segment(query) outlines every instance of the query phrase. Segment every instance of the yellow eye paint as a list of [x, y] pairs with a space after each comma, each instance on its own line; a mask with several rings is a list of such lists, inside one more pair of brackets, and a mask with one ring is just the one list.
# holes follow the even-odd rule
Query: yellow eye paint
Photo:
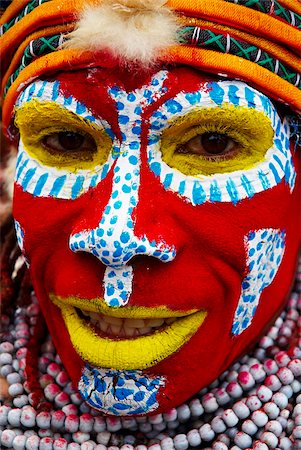
[[[39, 161], [43, 165], [67, 170], [75, 173], [80, 170], [92, 170], [97, 166], [102, 165], [106, 162], [112, 146], [112, 141], [105, 131], [93, 123], [86, 120], [54, 102], [42, 102], [34, 99], [17, 109], [15, 117], [15, 124], [19, 130], [21, 139], [28, 154]], [[61, 132], [71, 132], [78, 133], [84, 136], [92, 137], [96, 145], [96, 151], [52, 151], [43, 145], [43, 141], [46, 137]]]
[[[203, 310], [199, 311], [182, 312], [170, 310], [164, 306], [156, 308], [139, 307], [135, 308], [111, 308], [105, 305], [99, 298], [91, 301], [73, 298], [61, 298], [50, 294], [51, 299], [60, 309], [72, 343], [75, 349], [82, 359], [98, 367], [109, 368], [117, 370], [129, 370], [150, 368], [177, 351], [196, 333], [204, 321], [207, 313]], [[155, 331], [149, 335], [139, 336], [127, 339], [112, 338], [99, 336], [88, 323], [81, 319], [76, 310], [79, 306], [84, 310], [105, 312], [112, 316], [138, 318], [178, 317], [173, 323]]]
[[[262, 112], [247, 107], [225, 104], [219, 107], [209, 108], [200, 108], [171, 122], [170, 126], [162, 132], [161, 144], [162, 160], [171, 167], [177, 169], [186, 175], [197, 176], [206, 176], [218, 173], [226, 173], [238, 170], [247, 170], [264, 161], [266, 152], [273, 144], [274, 131], [269, 118]], [[177, 149], [193, 138], [208, 132], [223, 134], [235, 141], [238, 150], [232, 155], [222, 157], [181, 153], [177, 153]]]

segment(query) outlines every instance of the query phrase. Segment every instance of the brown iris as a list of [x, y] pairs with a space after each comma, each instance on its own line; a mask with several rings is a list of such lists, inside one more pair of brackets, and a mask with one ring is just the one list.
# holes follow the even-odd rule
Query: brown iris
[[215, 156], [224, 155], [232, 151], [236, 144], [230, 137], [224, 134], [213, 132], [207, 132], [196, 136], [181, 146], [177, 149], [177, 153], [185, 154], [189, 154]]
[[51, 134], [43, 138], [43, 145], [46, 149], [58, 152], [81, 152], [83, 151], [92, 152], [96, 151], [96, 144], [94, 140], [91, 136], [82, 134], [77, 132], [69, 131], [64, 131]]

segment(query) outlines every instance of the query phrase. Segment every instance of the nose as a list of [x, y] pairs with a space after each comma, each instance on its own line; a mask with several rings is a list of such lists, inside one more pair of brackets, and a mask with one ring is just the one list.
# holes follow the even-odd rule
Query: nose
[[70, 249], [75, 252], [87, 252], [92, 254], [106, 266], [103, 283], [104, 287], [104, 300], [109, 306], [116, 307], [125, 306], [128, 302], [131, 296], [134, 273], [130, 262], [133, 257], [142, 255], [156, 258], [164, 263], [174, 260], [176, 253], [175, 247], [167, 244], [163, 239], [151, 240], [145, 235], [139, 237], [135, 233], [135, 224], [133, 218], [133, 212], [138, 204], [138, 194], [140, 179], [140, 160], [125, 144], [120, 147], [119, 156], [115, 162], [111, 195], [97, 227], [72, 234], [69, 241]]

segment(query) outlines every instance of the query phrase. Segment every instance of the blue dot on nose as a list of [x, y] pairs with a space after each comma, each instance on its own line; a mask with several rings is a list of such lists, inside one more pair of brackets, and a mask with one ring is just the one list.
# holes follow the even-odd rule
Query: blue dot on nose
[[114, 294], [115, 290], [113, 285], [109, 284], [108, 283], [107, 290], [107, 295], [111, 296], [112, 295]]
[[132, 165], [136, 165], [138, 162], [138, 158], [136, 156], [132, 155], [129, 157], [129, 161]]
[[104, 234], [104, 229], [100, 228], [99, 227], [96, 231], [96, 233], [98, 237], [102, 237]]
[[113, 216], [110, 220], [110, 224], [116, 224], [116, 223], [118, 219], [118, 217], [117, 216]]
[[81, 240], [79, 243], [79, 245], [81, 248], [85, 248], [85, 242]]
[[122, 232], [120, 238], [120, 239], [122, 243], [126, 243], [130, 240], [130, 236], [128, 232]]
[[136, 249], [136, 253], [145, 253], [146, 251], [146, 247], [144, 245], [141, 245]]
[[124, 184], [122, 187], [122, 191], [125, 193], [130, 193], [131, 192], [131, 188], [129, 186]]

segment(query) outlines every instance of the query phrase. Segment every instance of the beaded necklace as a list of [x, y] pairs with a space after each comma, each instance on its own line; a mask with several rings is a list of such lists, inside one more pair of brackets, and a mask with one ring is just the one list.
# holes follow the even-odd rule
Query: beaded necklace
[[36, 408], [36, 394], [32, 389], [34, 385], [26, 377], [26, 366], [31, 336], [37, 339], [36, 329], [41, 319], [37, 299], [32, 292], [30, 304], [15, 309], [14, 313], [2, 316], [2, 341], [0, 345], [0, 374], [7, 380], [9, 397], [0, 408], [0, 442], [3, 447], [18, 450], [183, 450], [195, 448], [222, 450], [254, 449], [258, 450], [281, 449], [301, 449], [301, 259], [294, 287], [286, 308], [263, 337], [252, 353], [233, 365], [208, 387], [202, 390], [186, 403], [165, 413], [147, 417], [104, 417], [87, 405], [72, 385], [49, 336], [40, 346], [40, 352], [38, 360], [39, 380], [35, 380], [45, 400]]

